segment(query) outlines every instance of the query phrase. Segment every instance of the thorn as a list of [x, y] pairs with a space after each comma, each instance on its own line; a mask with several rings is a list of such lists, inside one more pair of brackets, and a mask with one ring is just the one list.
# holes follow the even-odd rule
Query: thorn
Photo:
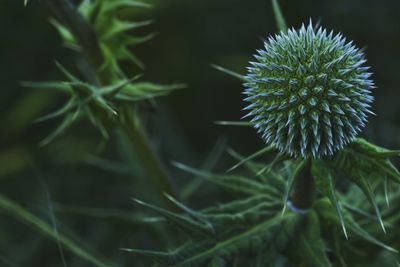
[[138, 199], [134, 198], [132, 198], [133, 201], [141, 205], [146, 205], [146, 203]]
[[120, 248], [121, 251], [130, 252], [134, 252], [134, 250], [133, 249], [125, 248]]

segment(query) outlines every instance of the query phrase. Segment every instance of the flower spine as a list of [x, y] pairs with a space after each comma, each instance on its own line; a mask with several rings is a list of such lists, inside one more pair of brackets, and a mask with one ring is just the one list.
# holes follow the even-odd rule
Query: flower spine
[[251, 122], [267, 144], [276, 146], [281, 152], [289, 154], [294, 157], [312, 157], [316, 158], [326, 155], [332, 155], [354, 139], [365, 125], [368, 113], [374, 114], [370, 111], [370, 104], [373, 100], [371, 93], [374, 84], [370, 77], [369, 67], [363, 65], [366, 61], [362, 52], [340, 34], [327, 33], [325, 29], [319, 28], [316, 32], [311, 23], [307, 28], [303, 25], [300, 30], [289, 29], [287, 33], [282, 32], [265, 40], [264, 49], [258, 50], [246, 76], [245, 90], [246, 100], [250, 104], [244, 109], [248, 111], [246, 117], [252, 117]]

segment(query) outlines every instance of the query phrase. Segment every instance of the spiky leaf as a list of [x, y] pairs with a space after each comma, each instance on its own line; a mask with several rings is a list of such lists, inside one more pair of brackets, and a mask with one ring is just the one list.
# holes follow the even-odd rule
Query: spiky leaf
[[334, 184], [333, 177], [332, 173], [330, 169], [323, 161], [319, 160], [312, 160], [312, 165], [311, 172], [315, 180], [315, 183], [320, 192], [325, 196], [328, 197], [331, 203], [335, 208], [340, 221], [341, 227], [342, 225], [343, 232], [347, 239], [347, 232], [345, 226], [344, 219], [342, 213], [342, 208], [339, 202]]
[[326, 253], [326, 247], [322, 238], [321, 234], [320, 223], [317, 214], [313, 211], [306, 215], [305, 219], [303, 222], [302, 226], [299, 230], [299, 242], [296, 246], [296, 253], [300, 255], [300, 259], [309, 266], [318, 267], [329, 267], [333, 265], [330, 262]]
[[261, 194], [267, 194], [273, 197], [279, 197], [279, 192], [274, 188], [270, 186], [256, 181], [243, 176], [231, 175], [223, 175], [215, 174], [197, 170], [183, 164], [175, 162], [174, 165], [179, 168], [190, 173], [194, 174], [199, 177], [201, 177], [211, 182], [231, 190], [247, 194], [254, 194], [252, 195]]

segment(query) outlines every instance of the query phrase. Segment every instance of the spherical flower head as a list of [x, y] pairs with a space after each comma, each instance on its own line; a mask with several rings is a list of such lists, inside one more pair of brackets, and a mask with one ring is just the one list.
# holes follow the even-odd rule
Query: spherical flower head
[[339, 34], [327, 33], [325, 29], [319, 28], [316, 32], [311, 22], [307, 28], [303, 25], [300, 30], [291, 29], [286, 33], [282, 32], [265, 40], [264, 49], [258, 50], [255, 56], [256, 61], [250, 63], [246, 77], [245, 89], [246, 101], [251, 103], [245, 108], [252, 123], [268, 145], [275, 145], [282, 153], [287, 153], [294, 157], [306, 158], [311, 157], [317, 158], [326, 155], [332, 155], [354, 139], [365, 125], [368, 113], [372, 113], [369, 109], [372, 101], [371, 90], [374, 86], [368, 67], [364, 66], [365, 60], [363, 53]]

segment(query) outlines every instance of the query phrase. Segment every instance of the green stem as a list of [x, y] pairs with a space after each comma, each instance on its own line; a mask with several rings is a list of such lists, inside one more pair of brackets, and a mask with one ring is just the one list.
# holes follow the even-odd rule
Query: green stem
[[[74, 4], [69, 0], [47, 0], [47, 3], [56, 16], [62, 21], [76, 39], [82, 50], [82, 52], [88, 63], [91, 75], [94, 76], [89, 80], [100, 81], [104, 79], [98, 75], [97, 71], [103, 63], [104, 58], [99, 45], [98, 39], [95, 32], [91, 26], [79, 12]], [[175, 197], [176, 195], [173, 190], [164, 167], [155, 150], [153, 149], [137, 115], [130, 110], [129, 107], [123, 107], [121, 112], [122, 116], [125, 120], [121, 120], [117, 121], [117, 127], [121, 127], [128, 137], [135, 151], [139, 155], [140, 165], [144, 173], [154, 180], [154, 183], [161, 192], [165, 192]], [[102, 116], [105, 125], [110, 125], [110, 120], [106, 116]], [[111, 126], [116, 124], [112, 123]]]
[[294, 185], [290, 200], [294, 208], [301, 210], [307, 210], [311, 208], [314, 202], [315, 197], [316, 193], [316, 189], [314, 179], [311, 173], [310, 166], [306, 166], [306, 167], [297, 179]]
[[143, 128], [139, 118], [132, 112], [130, 108], [126, 106], [122, 108], [121, 115], [123, 119], [121, 123], [122, 128], [124, 132], [128, 138], [134, 149], [137, 154], [138, 158], [139, 164], [147, 176], [152, 179], [155, 186], [160, 192], [164, 192], [176, 197], [175, 191], [173, 188], [165, 168], [157, 153], [155, 153], [153, 148], [148, 137]]

